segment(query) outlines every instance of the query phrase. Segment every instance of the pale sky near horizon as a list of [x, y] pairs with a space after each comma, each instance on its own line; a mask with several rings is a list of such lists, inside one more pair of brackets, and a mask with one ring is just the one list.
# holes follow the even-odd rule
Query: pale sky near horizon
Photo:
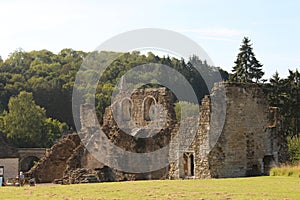
[[251, 39], [257, 59], [264, 65], [263, 69], [266, 73], [265, 78], [269, 78], [277, 70], [282, 78], [288, 75], [288, 69], [295, 70], [300, 64], [300, 28], [299, 24], [300, 18], [300, 1], [294, 0], [287, 1], [255, 0], [250, 1], [228, 0], [184, 0], [162, 0], [142, 1], [134, 0], [120, 1], [112, 0], [108, 1], [50, 0], [41, 1], [35, 0], [0, 0], [0, 54], [5, 60], [10, 53], [19, 48], [28, 51], [46, 49], [56, 53], [65, 48], [72, 48], [76, 50], [92, 51], [104, 41], [118, 34], [128, 31], [141, 28], [161, 28], [176, 31], [185, 35], [199, 44], [208, 54], [215, 64], [230, 72], [237, 55], [242, 40], [245, 35]]

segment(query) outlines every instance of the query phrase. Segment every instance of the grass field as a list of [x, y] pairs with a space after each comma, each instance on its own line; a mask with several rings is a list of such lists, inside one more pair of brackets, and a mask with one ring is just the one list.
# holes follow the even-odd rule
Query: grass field
[[300, 199], [300, 178], [290, 177], [281, 177], [274, 176], [272, 177], [260, 177], [246, 178], [224, 179], [194, 180], [175, 180], [153, 181], [142, 181], [122, 182], [70, 185], [54, 185], [50, 184], [33, 187], [26, 186], [22, 187], [0, 187], [0, 199], [20, 199], [24, 200], [33, 199], [89, 199], [93, 200], [108, 199], [189, 199], [271, 199]]

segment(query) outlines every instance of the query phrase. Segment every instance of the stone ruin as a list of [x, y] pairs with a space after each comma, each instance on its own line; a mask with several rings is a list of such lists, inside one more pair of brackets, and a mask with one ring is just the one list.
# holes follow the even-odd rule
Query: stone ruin
[[[149, 88], [136, 90], [129, 96], [117, 98], [115, 102], [105, 110], [102, 129], [109, 141], [124, 150], [137, 153], [143, 153], [152, 152], [171, 144], [176, 147], [169, 150], [167, 157], [172, 158], [175, 154], [180, 157], [161, 169], [144, 173], [129, 173], [110, 168], [110, 164], [104, 165], [97, 160], [94, 153], [87, 150], [80, 139], [85, 140], [90, 139], [89, 148], [97, 151], [100, 144], [91, 139], [97, 128], [98, 121], [95, 119], [92, 105], [81, 105], [81, 117], [82, 128], [80, 133], [66, 136], [49, 150], [44, 158], [30, 170], [29, 175], [36, 178], [37, 182], [53, 182], [66, 184], [77, 183], [147, 179], [190, 179], [252, 176], [267, 175], [272, 167], [286, 160], [287, 145], [281, 130], [281, 123], [277, 108], [269, 107], [266, 97], [261, 88], [255, 84], [233, 83], [217, 83], [210, 96], [205, 96], [201, 103], [199, 116], [188, 118], [178, 124], [174, 108], [174, 98], [172, 92], [164, 88]], [[198, 127], [191, 145], [185, 146], [180, 140], [185, 140], [184, 136], [194, 129], [191, 122], [197, 122]], [[112, 162], [117, 162], [112, 151], [101, 152], [111, 157]], [[179, 140], [173, 140], [177, 136], [180, 125], [184, 131]], [[122, 164], [132, 165], [130, 159], [124, 159]], [[225, 106], [219, 106], [220, 98]], [[153, 137], [151, 130], [157, 133]], [[114, 110], [121, 112], [114, 115]], [[161, 120], [160, 115], [167, 116]], [[223, 125], [221, 117], [225, 116]], [[143, 128], [136, 129], [136, 125]]]
[[[182, 156], [177, 162], [171, 164], [169, 170], [170, 178], [217, 178], [238, 177], [268, 175], [271, 168], [286, 160], [287, 154], [287, 146], [281, 129], [282, 127], [277, 108], [270, 107], [264, 93], [260, 87], [255, 84], [231, 83], [223, 83], [215, 85], [211, 95], [206, 97], [202, 100], [198, 132], [191, 146], [185, 152], [181, 152]], [[214, 114], [219, 115], [225, 112], [225, 119], [223, 128], [220, 130], [220, 134], [216, 139], [214, 132], [220, 129], [219, 120], [212, 121], [214, 108], [216, 109]], [[219, 90], [224, 90], [226, 98], [224, 98], [226, 106], [224, 110], [213, 104], [212, 99], [223, 93]], [[208, 153], [204, 153], [212, 140], [214, 145]]]

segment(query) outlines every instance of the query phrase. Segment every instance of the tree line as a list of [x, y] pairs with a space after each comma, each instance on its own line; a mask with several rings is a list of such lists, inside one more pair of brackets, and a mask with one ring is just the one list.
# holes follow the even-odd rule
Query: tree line
[[[0, 61], [0, 130], [13, 140], [18, 147], [49, 147], [66, 131], [75, 130], [72, 112], [72, 93], [76, 74], [87, 56], [103, 57], [108, 58], [113, 57], [117, 54], [118, 56], [108, 67], [99, 80], [96, 90], [96, 94], [89, 98], [95, 98], [97, 114], [100, 123], [101, 123], [105, 108], [110, 105], [112, 91], [119, 80], [127, 71], [139, 65], [153, 63], [166, 65], [181, 73], [192, 86], [198, 99], [198, 103], [205, 95], [209, 94], [208, 82], [210, 88], [213, 84], [215, 74], [221, 72], [222, 79], [228, 79], [228, 73], [222, 69], [207, 65], [207, 61], [202, 61], [196, 56], [192, 56], [188, 61], [167, 56], [161, 57], [157, 56], [150, 52], [146, 55], [140, 53], [136, 51], [129, 53], [103, 52], [88, 52], [78, 51], [71, 49], [63, 49], [59, 53], [55, 54], [47, 50], [26, 52], [21, 49], [14, 51], [4, 62], [1, 58]], [[91, 69], [87, 69], [82, 72], [93, 74], [99, 73]], [[200, 75], [198, 71], [192, 66], [197, 66], [204, 74]], [[89, 88], [86, 84], [83, 88], [75, 88], [78, 90]], [[155, 83], [143, 87], [155, 87]], [[138, 80], [143, 80], [144, 77], [134, 77]], [[206, 80], [202, 79], [205, 75]], [[151, 72], [147, 76], [151, 76]]]

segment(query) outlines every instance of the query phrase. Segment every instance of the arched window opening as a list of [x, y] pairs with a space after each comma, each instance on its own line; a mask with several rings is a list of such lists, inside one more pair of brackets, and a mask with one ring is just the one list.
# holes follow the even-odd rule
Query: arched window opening
[[156, 102], [154, 98], [155, 97], [146, 97], [144, 101], [143, 109], [144, 113], [144, 120], [147, 121], [151, 121], [151, 117], [153, 120], [153, 118], [155, 114], [155, 109], [154, 104], [155, 106]]
[[131, 120], [132, 104], [131, 100], [127, 98], [123, 100], [121, 104], [121, 116], [123, 121], [129, 121]]

